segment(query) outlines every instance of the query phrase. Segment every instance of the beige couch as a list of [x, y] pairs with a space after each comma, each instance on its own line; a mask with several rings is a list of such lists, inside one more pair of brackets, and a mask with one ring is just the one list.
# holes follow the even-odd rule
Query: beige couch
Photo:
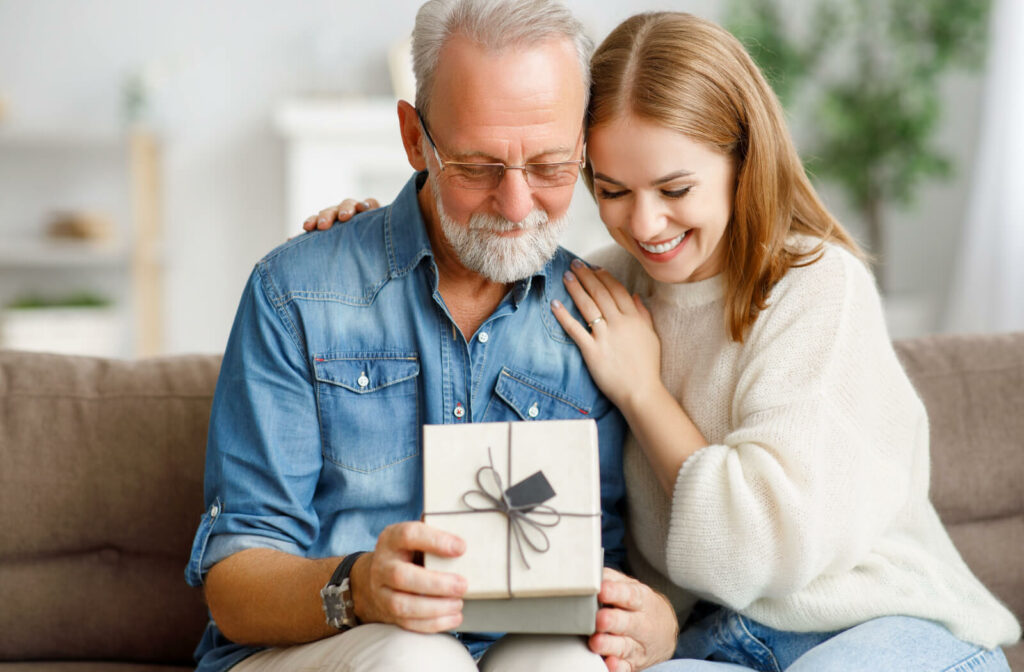
[[[132, 362], [0, 351], [0, 672], [43, 669], [82, 672], [187, 669], [207, 616], [199, 592], [184, 585], [183, 574], [194, 528], [202, 509], [203, 456], [209, 409], [219, 363], [217, 356], [189, 356]], [[1024, 340], [1024, 334], [992, 336], [936, 337], [898, 343], [899, 353], [928, 408], [932, 426], [933, 498], [957, 545], [973, 570], [1020, 618], [1024, 616]], [[1012, 666], [1024, 672], [1024, 644], [1007, 650]]]

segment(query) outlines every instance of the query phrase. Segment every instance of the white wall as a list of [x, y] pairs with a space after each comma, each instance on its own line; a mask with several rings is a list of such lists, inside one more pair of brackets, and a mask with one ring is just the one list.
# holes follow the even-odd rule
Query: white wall
[[[149, 120], [160, 129], [164, 140], [164, 218], [166, 242], [166, 347], [169, 352], [211, 352], [223, 349], [241, 288], [255, 260], [281, 241], [284, 202], [283, 145], [272, 125], [273, 108], [283, 99], [303, 94], [376, 95], [389, 93], [386, 48], [409, 32], [418, 1], [408, 0], [274, 2], [267, 0], [93, 0], [0, 0], [0, 99], [6, 100], [7, 114], [0, 126], [31, 126], [47, 129], [83, 128], [112, 131], [121, 127], [121, 89], [132, 74], [146, 73], [153, 86]], [[894, 288], [944, 295], [949, 264], [962, 213], [966, 182], [963, 169], [955, 181], [926, 190], [918, 213], [893, 226], [892, 251], [906, 258], [891, 273]], [[616, 0], [572, 0], [567, 2], [598, 40], [627, 15], [646, 9], [680, 9], [719, 20], [721, 3], [711, 0], [624, 3]], [[943, 132], [944, 144], [969, 167], [977, 122], [977, 84], [972, 78], [950, 83], [951, 108]]]

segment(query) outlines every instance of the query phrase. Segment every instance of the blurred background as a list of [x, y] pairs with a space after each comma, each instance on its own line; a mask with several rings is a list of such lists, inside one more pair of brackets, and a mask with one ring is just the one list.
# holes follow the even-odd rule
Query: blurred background
[[[129, 357], [223, 350], [243, 285], [255, 261], [299, 231], [303, 218], [347, 195], [391, 200], [409, 174], [397, 129], [395, 98], [411, 96], [407, 40], [419, 2], [414, 0], [334, 1], [208, 0], [0, 0], [0, 346]], [[804, 159], [828, 206], [873, 253], [892, 335], [1024, 330], [1024, 173], [1024, 135], [1019, 120], [1024, 118], [1024, 3], [1019, 0], [689, 0], [663, 1], [567, 0], [597, 43], [626, 16], [642, 10], [685, 10], [725, 24], [744, 40], [781, 95]], [[610, 242], [588, 193], [579, 188], [566, 247], [584, 254]]]

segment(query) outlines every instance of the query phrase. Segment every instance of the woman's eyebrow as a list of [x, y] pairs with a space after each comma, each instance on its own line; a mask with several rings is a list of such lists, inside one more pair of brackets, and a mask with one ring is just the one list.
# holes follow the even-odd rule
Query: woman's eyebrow
[[615, 185], [624, 187], [625, 185], [621, 182], [603, 174], [599, 172], [594, 172], [594, 178], [610, 183]]
[[658, 186], [682, 177], [689, 176], [695, 174], [691, 171], [683, 170], [679, 170], [664, 176], [655, 180], [651, 183], [651, 186]]
[[[683, 170], [678, 170], [657, 179], [651, 182], [651, 186], [658, 186], [682, 177], [693, 175], [693, 171]], [[625, 184], [600, 172], [594, 172], [594, 178], [619, 186], [625, 187]]]

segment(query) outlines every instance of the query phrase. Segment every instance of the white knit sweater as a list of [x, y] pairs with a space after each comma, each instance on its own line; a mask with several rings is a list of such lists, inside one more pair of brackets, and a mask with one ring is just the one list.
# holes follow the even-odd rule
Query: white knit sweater
[[873, 278], [860, 261], [838, 246], [829, 246], [819, 262], [789, 271], [770, 293], [770, 306], [758, 316], [742, 345], [729, 340], [725, 327], [723, 277], [669, 286], [651, 280], [635, 260], [618, 247], [600, 251], [592, 258], [644, 298], [662, 342], [662, 379], [710, 443], [682, 464], [671, 499], [665, 495], [635, 438], [630, 435], [625, 448], [630, 559], [637, 577], [668, 595], [683, 619], [698, 596], [710, 599], [779, 631], [831, 631], [884, 615], [908, 615], [938, 621], [959, 638], [990, 648], [1017, 640], [1022, 632], [1013, 615], [976, 579], [960, 557], [929, 500], [929, 439], [926, 412], [891, 348]]

